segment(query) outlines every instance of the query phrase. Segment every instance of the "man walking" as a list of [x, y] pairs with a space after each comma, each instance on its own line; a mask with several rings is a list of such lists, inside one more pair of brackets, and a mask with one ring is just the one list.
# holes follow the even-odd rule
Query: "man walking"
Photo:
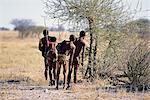
[[62, 43], [58, 44], [58, 51], [57, 49], [58, 53], [58, 61], [57, 76], [57, 82], [56, 89], [58, 89], [59, 76], [61, 67], [62, 64], [63, 66], [63, 72], [64, 78], [63, 89], [65, 87], [66, 73], [66, 69], [67, 71], [66, 66], [66, 56], [69, 55], [70, 55], [69, 60], [69, 66], [72, 65], [73, 61], [73, 58], [75, 50], [75, 44], [74, 46], [75, 36], [74, 35], [70, 35], [70, 36], [69, 40], [71, 41], [65, 41], [65, 39]]
[[56, 82], [52, 82], [52, 76], [51, 71], [53, 68], [54, 80], [55, 78], [56, 74], [55, 76], [56, 62], [56, 54], [55, 50], [56, 42], [56, 38], [54, 37], [49, 36], [48, 34], [48, 30], [44, 29], [46, 30], [43, 30], [43, 33], [44, 37], [40, 39], [39, 44], [39, 49], [42, 53], [42, 55], [44, 58], [45, 69], [44, 74], [46, 81], [48, 77], [47, 78], [48, 74], [47, 76], [48, 72], [48, 68], [49, 70], [49, 75], [50, 81], [50, 85], [54, 84]]
[[73, 58], [73, 62], [72, 65], [69, 65], [68, 80], [67, 84], [68, 84], [67, 88], [66, 88], [67, 90], [70, 86], [71, 76], [73, 68], [74, 66], [74, 83], [76, 83], [77, 79], [77, 70], [79, 66], [80, 62], [79, 63], [80, 59], [80, 54], [82, 50], [81, 58], [81, 62], [82, 60], [81, 65], [83, 66], [84, 53], [85, 43], [85, 39], [84, 41], [85, 37], [85, 31], [81, 31], [80, 34], [79, 38], [74, 42], [75, 47], [76, 47]]

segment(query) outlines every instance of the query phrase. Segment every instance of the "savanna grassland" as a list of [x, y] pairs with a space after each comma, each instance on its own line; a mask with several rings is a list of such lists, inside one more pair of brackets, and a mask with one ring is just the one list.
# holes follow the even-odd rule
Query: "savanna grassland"
[[41, 82], [41, 83], [43, 82], [42, 78], [43, 78], [42, 74], [43, 70], [43, 64], [41, 55], [39, 51], [38, 50], [38, 39], [28, 39], [20, 40], [22, 39], [17, 39], [17, 32], [10, 31], [12, 32], [0, 32], [0, 38], [1, 36], [0, 45], [0, 65], [0, 79], [3, 80], [10, 80], [10, 79], [26, 81], [36, 81], [36, 83]]
[[[55, 90], [55, 87], [52, 87], [48, 86], [48, 81], [45, 81], [43, 73], [44, 69], [44, 66], [43, 59], [39, 50], [38, 49], [38, 45], [39, 39], [37, 38], [33, 38], [21, 39], [17, 38], [18, 34], [18, 32], [12, 31], [1, 31], [0, 34], [0, 100], [73, 100], [125, 100], [150, 100], [150, 98], [149, 93], [127, 93], [125, 90], [121, 89], [117, 90], [117, 92], [111, 91], [108, 90], [110, 89], [101, 89], [105, 86], [109, 86], [108, 82], [105, 80], [97, 80], [91, 83], [92, 82], [87, 82], [87, 80], [82, 79], [79, 71], [79, 75], [78, 79], [83, 81], [76, 84], [72, 84], [72, 88], [69, 90], [63, 90], [61, 85], [59, 90]], [[62, 72], [61, 74], [61, 80], [62, 78]], [[65, 38], [63, 37], [68, 38], [67, 36], [62, 37]]]

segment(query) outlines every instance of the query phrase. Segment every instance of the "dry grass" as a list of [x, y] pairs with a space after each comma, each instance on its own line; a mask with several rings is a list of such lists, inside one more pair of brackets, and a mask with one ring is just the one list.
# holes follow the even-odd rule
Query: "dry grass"
[[[44, 64], [43, 59], [41, 55], [41, 53], [38, 49], [38, 45], [39, 39], [37, 38], [33, 38], [21, 39], [17, 38], [18, 34], [18, 32], [14, 31], [0, 31], [0, 80], [12, 80], [10, 79], [19, 80], [23, 80], [28, 82], [29, 83], [33, 83], [33, 82], [37, 84], [47, 84], [47, 83], [44, 78], [43, 71], [44, 73]], [[52, 36], [56, 36], [56, 37], [60, 36], [59, 41], [61, 41], [68, 38], [70, 34], [68, 33], [62, 33], [50, 32], [51, 37]]]
[[0, 32], [0, 36], [2, 40], [0, 42], [0, 62], [0, 80], [18, 79], [23, 80], [34, 81], [38, 83], [44, 83], [43, 76], [43, 60], [39, 51], [38, 50], [38, 39], [32, 39], [34, 40], [26, 39], [24, 40], [16, 39], [17, 35], [17, 32]]
[[[18, 33], [17, 32], [9, 31], [10, 32], [3, 31], [5, 32], [0, 32], [0, 81], [3, 80], [12, 80], [10, 79], [24, 81], [31, 84], [38, 85], [48, 85], [47, 81], [45, 81], [43, 73], [44, 69], [44, 66], [43, 59], [39, 50], [38, 49], [38, 43], [39, 39], [27, 39], [21, 40], [16, 38]], [[58, 91], [60, 92], [59, 96], [63, 98], [63, 96], [72, 98], [73, 95], [74, 99], [84, 100], [94, 100], [92, 99], [101, 100], [125, 100], [123, 99], [130, 100], [141, 100], [141, 96], [140, 95], [132, 93], [126, 93], [125, 91], [121, 90], [120, 92], [114, 93], [110, 93], [103, 91], [99, 91], [95, 88], [102, 86], [104, 86], [108, 83], [104, 80], [98, 80], [100, 81], [95, 81], [95, 84], [91, 83], [83, 82], [85, 84], [81, 84], [83, 83], [77, 85], [73, 84], [72, 90], [71, 90], [73, 94], [68, 94], [67, 91]], [[0, 92], [0, 97], [7, 97], [10, 92], [16, 94], [16, 98], [18, 97], [19, 99], [18, 93], [24, 93], [24, 91], [17, 90], [13, 91], [15, 90], [10, 91], [9, 89]], [[149, 93], [145, 93], [143, 96], [143, 100], [150, 100], [150, 98]], [[40, 89], [38, 95], [38, 89], [36, 92], [34, 91], [30, 94], [33, 99], [32, 94], [36, 96], [40, 95], [41, 91]], [[53, 98], [57, 99], [58, 95], [54, 96], [52, 94], [58, 94], [53, 91], [52, 90], [51, 94]], [[29, 89], [26, 93], [31, 92]], [[62, 37], [66, 39], [67, 36]], [[28, 96], [29, 94], [24, 94]], [[44, 99], [40, 99], [38, 100], [42, 100]]]

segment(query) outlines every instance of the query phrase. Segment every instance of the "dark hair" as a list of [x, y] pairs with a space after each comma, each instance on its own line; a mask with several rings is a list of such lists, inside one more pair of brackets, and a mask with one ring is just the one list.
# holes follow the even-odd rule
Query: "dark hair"
[[51, 41], [50, 39], [51, 42], [56, 42], [57, 38], [56, 40], [56, 37], [51, 37]]
[[84, 37], [85, 35], [85, 31], [80, 31], [80, 37]]
[[69, 39], [71, 40], [69, 41], [75, 41], [76, 37], [74, 35], [70, 35]]
[[44, 29], [43, 32], [44, 37], [45, 36], [48, 35], [48, 30]]

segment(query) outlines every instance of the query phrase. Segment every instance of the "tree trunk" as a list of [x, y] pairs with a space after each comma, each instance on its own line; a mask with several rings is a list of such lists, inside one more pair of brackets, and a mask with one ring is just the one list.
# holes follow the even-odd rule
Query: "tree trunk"
[[96, 60], [97, 56], [97, 37], [96, 35], [95, 40], [94, 52], [93, 59], [93, 76], [96, 77], [96, 72], [97, 68], [96, 70], [97, 58]]
[[92, 51], [93, 37], [93, 27], [92, 23], [93, 25], [93, 20], [90, 19], [90, 18], [88, 19], [89, 23], [90, 37], [90, 47], [88, 57], [88, 65], [85, 73], [85, 77], [86, 77], [88, 73], [90, 78], [92, 75], [91, 69], [92, 67]]
[[22, 40], [24, 37], [24, 32], [21, 32], [21, 36], [20, 34]]

